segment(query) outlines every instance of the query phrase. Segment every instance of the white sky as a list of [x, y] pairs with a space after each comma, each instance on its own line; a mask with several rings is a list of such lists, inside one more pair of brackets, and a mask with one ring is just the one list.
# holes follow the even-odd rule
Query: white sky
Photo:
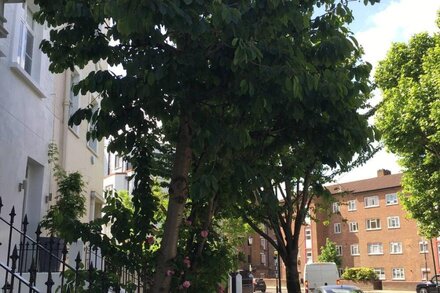
[[[435, 22], [437, 10], [440, 9], [440, 0], [382, 0], [381, 3], [366, 7], [359, 4], [353, 5], [355, 20], [351, 27], [359, 43], [364, 47], [365, 53], [364, 59], [369, 62], [375, 67], [380, 60], [384, 59], [389, 48], [392, 42], [407, 42], [412, 35], [421, 32], [428, 32], [430, 33], [438, 31]], [[396, 161], [397, 160], [395, 156], [384, 151], [381, 151], [363, 166], [341, 176], [337, 181], [344, 182], [375, 177], [377, 169], [389, 169], [394, 174], [400, 172], [400, 168]], [[374, 98], [374, 104], [381, 98], [380, 95]]]

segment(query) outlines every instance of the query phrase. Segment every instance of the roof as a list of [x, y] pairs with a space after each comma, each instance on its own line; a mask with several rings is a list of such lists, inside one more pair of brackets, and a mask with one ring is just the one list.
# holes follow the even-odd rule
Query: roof
[[400, 187], [401, 183], [402, 173], [397, 174], [387, 175], [362, 180], [336, 184], [326, 186], [327, 189], [333, 194], [344, 192], [358, 193], [362, 192], [371, 191], [390, 188], [396, 187]]

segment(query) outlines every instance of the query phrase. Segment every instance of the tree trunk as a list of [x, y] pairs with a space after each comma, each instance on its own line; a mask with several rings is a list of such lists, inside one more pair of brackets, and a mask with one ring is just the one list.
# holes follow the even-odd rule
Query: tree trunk
[[154, 277], [154, 284], [151, 292], [156, 293], [163, 292], [170, 293], [171, 277], [167, 275], [167, 271], [171, 269], [171, 265], [177, 254], [177, 245], [179, 234], [179, 227], [182, 221], [185, 203], [189, 192], [188, 181], [188, 175], [190, 170], [191, 160], [191, 149], [190, 145], [191, 139], [191, 131], [189, 118], [184, 116], [180, 120], [180, 125], [178, 141], [176, 147], [176, 151], [169, 191], [169, 201], [166, 220], [164, 226], [164, 232], [158, 257], [158, 262], [156, 266], [156, 271]]
[[287, 292], [292, 293], [299, 293], [301, 292], [297, 262], [297, 253], [288, 253], [287, 258], [287, 262], [285, 262], [286, 268], [286, 278]]

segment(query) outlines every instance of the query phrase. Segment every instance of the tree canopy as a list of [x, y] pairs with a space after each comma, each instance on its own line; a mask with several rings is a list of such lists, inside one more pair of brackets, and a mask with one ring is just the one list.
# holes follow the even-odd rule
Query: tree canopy
[[[77, 124], [84, 118], [96, 125], [89, 135], [97, 138], [112, 137], [109, 149], [125, 156], [132, 163], [135, 170], [134, 213], [133, 226], [138, 228], [131, 236], [132, 241], [144, 241], [148, 234], [156, 234], [160, 248], [155, 258], [152, 292], [169, 292], [192, 284], [187, 290], [202, 293], [203, 278], [197, 278], [197, 269], [204, 252], [221, 254], [214, 240], [222, 237], [208, 229], [216, 225], [218, 218], [229, 216], [239, 201], [249, 216], [255, 210], [249, 197], [255, 194], [266, 200], [266, 207], [278, 210], [277, 196], [268, 197], [259, 190], [272, 191], [270, 182], [290, 182], [291, 186], [304, 186], [303, 190], [292, 188], [288, 198], [305, 195], [300, 201], [290, 200], [285, 204], [298, 208], [298, 226], [304, 218], [312, 185], [317, 190], [325, 168], [346, 168], [355, 154], [361, 154], [369, 149], [368, 142], [373, 139], [373, 131], [367, 122], [368, 116], [359, 113], [359, 109], [366, 107], [371, 88], [368, 79], [371, 66], [361, 61], [361, 49], [345, 25], [353, 19], [347, 1], [316, 0], [312, 1], [269, 1], [139, 0], [34, 0], [41, 8], [35, 19], [51, 26], [50, 39], [43, 41], [41, 47], [51, 60], [50, 70], [57, 72], [81, 68], [90, 62], [105, 60], [111, 65], [122, 65], [127, 74], [120, 76], [103, 69], [91, 73], [74, 87], [74, 91], [98, 93], [101, 101], [99, 111], [93, 112], [92, 107], [79, 110], [70, 121]], [[155, 216], [159, 206], [157, 197], [152, 196], [152, 175], [169, 179], [169, 198], [166, 218], [159, 233]], [[191, 272], [175, 275], [168, 273], [187, 257], [178, 253], [193, 253]], [[198, 224], [182, 228], [183, 219]], [[170, 161], [161, 159], [168, 154], [174, 158]], [[291, 252], [295, 244], [294, 240], [288, 244]], [[184, 238], [187, 249], [180, 249]], [[315, 15], [316, 9], [322, 6], [323, 10]], [[292, 210], [285, 214], [291, 220]]]
[[388, 149], [399, 156], [399, 162], [404, 169], [403, 182], [403, 202], [409, 214], [419, 222], [424, 233], [429, 236], [438, 236], [440, 229], [440, 129], [440, 36], [437, 32], [432, 36], [426, 33], [421, 33], [413, 36], [408, 43], [397, 43], [393, 44], [385, 59], [379, 63], [375, 77], [377, 84], [382, 91], [384, 99], [377, 113], [377, 125], [381, 132], [383, 140]]

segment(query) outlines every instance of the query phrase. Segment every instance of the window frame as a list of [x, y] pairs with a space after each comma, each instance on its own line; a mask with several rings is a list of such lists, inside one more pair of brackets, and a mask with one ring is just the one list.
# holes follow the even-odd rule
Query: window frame
[[[16, 60], [22, 70], [24, 70], [29, 76], [33, 77], [34, 61], [34, 54], [36, 38], [35, 25], [35, 21], [32, 16], [35, 12], [25, 3], [23, 3], [22, 11], [22, 16], [20, 20], [19, 40], [17, 50], [18, 48], [17, 56]], [[29, 13], [31, 14], [31, 23], [28, 22], [29, 18]], [[29, 43], [31, 44], [29, 47]]]
[[343, 254], [343, 249], [342, 245], [335, 245], [336, 251], [336, 255], [338, 256], [342, 256]]
[[351, 244], [350, 246], [350, 250], [351, 256], [359, 256], [360, 254], [359, 244]]
[[357, 209], [357, 201], [355, 200], [349, 200], [347, 203], [347, 210], [350, 211], [356, 211]]
[[[381, 227], [381, 223], [380, 218], [372, 218], [370, 219], [366, 219], [366, 230], [369, 231], [381, 230], [382, 229]], [[372, 222], [376, 222], [376, 228], [371, 228], [371, 223], [374, 223]]]
[[339, 213], [340, 211], [340, 203], [338, 202], [333, 202], [332, 207], [332, 212], [335, 213]]
[[[370, 255], [383, 255], [383, 244], [380, 242], [374, 242], [372, 243], [367, 243], [367, 254]], [[371, 251], [373, 247], [375, 247], [379, 248], [378, 251], [377, 253], [375, 248], [373, 253], [372, 251]]]
[[[390, 254], [403, 254], [403, 247], [402, 242], [401, 242], [394, 241], [390, 242]], [[400, 248], [397, 250], [395, 250], [396, 247]]]
[[[379, 196], [375, 195], [373, 196], [368, 196], [364, 197], [364, 208], [370, 208], [379, 207], [380, 205], [379, 200]], [[371, 205], [370, 203], [371, 200]], [[376, 202], [378, 203], [375, 203]]]
[[428, 243], [426, 240], [423, 240], [419, 241], [419, 253], [422, 254], [427, 254], [429, 252]]
[[[393, 268], [391, 269], [392, 273], [392, 280], [405, 280], [405, 269], [401, 267], [397, 268]], [[401, 276], [396, 276], [396, 271], [400, 271], [399, 275]]]
[[[349, 222], [349, 232], [354, 233], [358, 232], [359, 231], [359, 227], [358, 222], [354, 221], [353, 222]], [[356, 229], [353, 229], [354, 228]]]
[[341, 223], [334, 223], [334, 234], [341, 234], [342, 232], [342, 228]]
[[[391, 217], [387, 217], [387, 221], [388, 229], [399, 229], [400, 227], [400, 217], [398, 216], [389, 216]], [[398, 220], [394, 222], [398, 225], [394, 226], [390, 224], [394, 221], [392, 220]]]
[[[398, 197], [397, 193], [390, 193], [385, 195], [385, 201], [387, 206], [392, 205], [397, 205], [398, 203]], [[393, 196], [395, 200], [391, 201], [389, 201], [389, 197], [392, 196]]]
[[382, 267], [378, 267], [380, 268], [373, 268], [373, 270], [376, 274], [378, 276], [379, 280], [386, 280], [385, 269]]

